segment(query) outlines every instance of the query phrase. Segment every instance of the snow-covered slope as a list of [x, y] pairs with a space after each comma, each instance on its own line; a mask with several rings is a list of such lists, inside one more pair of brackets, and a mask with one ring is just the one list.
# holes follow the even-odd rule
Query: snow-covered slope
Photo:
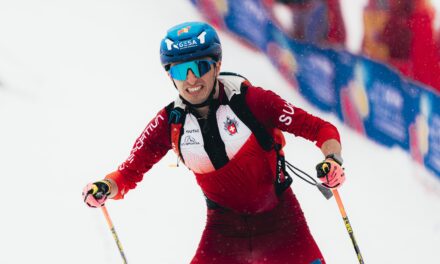
[[[133, 142], [156, 112], [177, 95], [160, 66], [158, 52], [160, 40], [167, 28], [182, 21], [202, 19], [188, 1], [100, 1], [2, 0], [0, 4], [0, 148], [1, 180], [0, 205], [0, 263], [122, 263], [101, 211], [87, 208], [81, 201], [81, 190], [87, 182], [99, 179], [117, 167], [128, 155]], [[406, 153], [399, 149], [388, 149], [366, 140], [343, 125], [331, 115], [319, 112], [303, 100], [280, 76], [263, 55], [246, 49], [226, 35], [221, 34], [224, 48], [223, 70], [239, 72], [256, 84], [275, 91], [293, 103], [334, 122], [341, 131], [348, 180], [340, 192], [366, 263], [433, 263], [440, 258], [440, 208], [439, 181], [414, 163]], [[183, 167], [175, 168], [169, 167], [177, 160], [171, 152], [146, 175], [143, 182], [122, 201], [109, 201], [107, 206], [130, 263], [176, 264], [189, 262], [196, 248], [205, 220], [204, 200], [191, 173]], [[327, 201], [313, 188], [295, 179], [293, 186], [308, 219], [310, 227], [329, 264], [356, 263], [355, 254], [334, 200]], [[312, 174], [315, 164], [322, 159], [319, 149], [301, 139], [288, 136], [287, 158], [292, 162]]]

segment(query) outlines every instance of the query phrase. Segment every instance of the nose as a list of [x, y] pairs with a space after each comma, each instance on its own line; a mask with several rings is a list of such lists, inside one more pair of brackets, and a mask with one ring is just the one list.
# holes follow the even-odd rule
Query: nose
[[195, 75], [192, 71], [193, 70], [189, 69], [187, 75], [187, 82], [190, 84], [195, 84], [196, 80], [197, 82], [197, 77]]

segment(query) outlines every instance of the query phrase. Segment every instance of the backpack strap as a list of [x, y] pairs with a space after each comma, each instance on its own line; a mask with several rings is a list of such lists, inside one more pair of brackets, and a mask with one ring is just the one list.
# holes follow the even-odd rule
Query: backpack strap
[[274, 150], [276, 151], [277, 160], [276, 167], [276, 175], [275, 190], [277, 195], [281, 195], [292, 183], [292, 179], [286, 170], [284, 154], [282, 150], [284, 138], [279, 130], [275, 131], [277, 141], [255, 117], [249, 108], [246, 102], [246, 95], [248, 87], [252, 84], [244, 77], [238, 74], [226, 72], [227, 73], [220, 73], [219, 80], [224, 83], [225, 91], [229, 101], [229, 105], [234, 112], [250, 129], [254, 134], [258, 142], [263, 149], [267, 151]]
[[180, 98], [177, 98], [176, 101], [170, 104], [166, 108], [168, 115], [168, 122], [170, 126], [170, 137], [171, 143], [173, 150], [184, 164], [184, 160], [180, 148], [180, 143], [181, 137], [183, 130], [183, 125], [185, 121], [186, 115], [186, 106]]
[[274, 144], [274, 140], [272, 136], [264, 127], [261, 123], [259, 123], [250, 110], [246, 103], [246, 96], [247, 88], [251, 85], [249, 81], [244, 77], [238, 74], [234, 73], [226, 72], [221, 72], [219, 79], [224, 85], [224, 89], [229, 101], [229, 105], [234, 112], [250, 129], [255, 135], [260, 145], [264, 150], [268, 151], [273, 149]]

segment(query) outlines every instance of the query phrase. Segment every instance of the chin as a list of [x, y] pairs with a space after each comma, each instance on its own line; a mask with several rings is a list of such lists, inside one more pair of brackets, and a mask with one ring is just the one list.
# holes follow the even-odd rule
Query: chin
[[203, 98], [205, 99], [194, 99], [196, 98], [189, 99], [185, 98], [189, 103], [194, 104], [198, 104], [202, 103], [206, 101], [208, 97]]
[[206, 99], [202, 99], [204, 100], [187, 100], [192, 104], [198, 104], [202, 103], [206, 101]]

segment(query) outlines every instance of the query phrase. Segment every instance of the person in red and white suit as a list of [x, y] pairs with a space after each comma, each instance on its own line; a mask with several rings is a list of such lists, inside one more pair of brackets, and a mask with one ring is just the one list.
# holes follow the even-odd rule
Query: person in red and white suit
[[195, 264], [216, 263], [233, 264], [248, 263], [295, 264], [326, 263], [310, 231], [301, 208], [290, 187], [277, 188], [277, 160], [282, 152], [277, 146], [284, 145], [281, 131], [308, 139], [321, 149], [325, 161], [318, 164], [327, 164], [330, 168], [321, 174], [321, 179], [328, 188], [338, 188], [344, 181], [339, 134], [335, 126], [287, 102], [273, 92], [254, 86], [247, 80], [237, 74], [220, 74], [222, 51], [220, 41], [216, 32], [210, 25], [200, 22], [187, 22], [171, 28], [161, 43], [161, 62], [178, 92], [177, 99], [159, 111], [135, 142], [130, 155], [117, 169], [102, 180], [90, 183], [83, 190], [84, 201], [91, 207], [101, 207], [108, 198], [121, 199], [142, 180], [144, 174], [172, 148], [184, 164], [193, 172], [199, 185], [206, 197], [207, 205], [207, 222], [197, 251], [191, 263]]

